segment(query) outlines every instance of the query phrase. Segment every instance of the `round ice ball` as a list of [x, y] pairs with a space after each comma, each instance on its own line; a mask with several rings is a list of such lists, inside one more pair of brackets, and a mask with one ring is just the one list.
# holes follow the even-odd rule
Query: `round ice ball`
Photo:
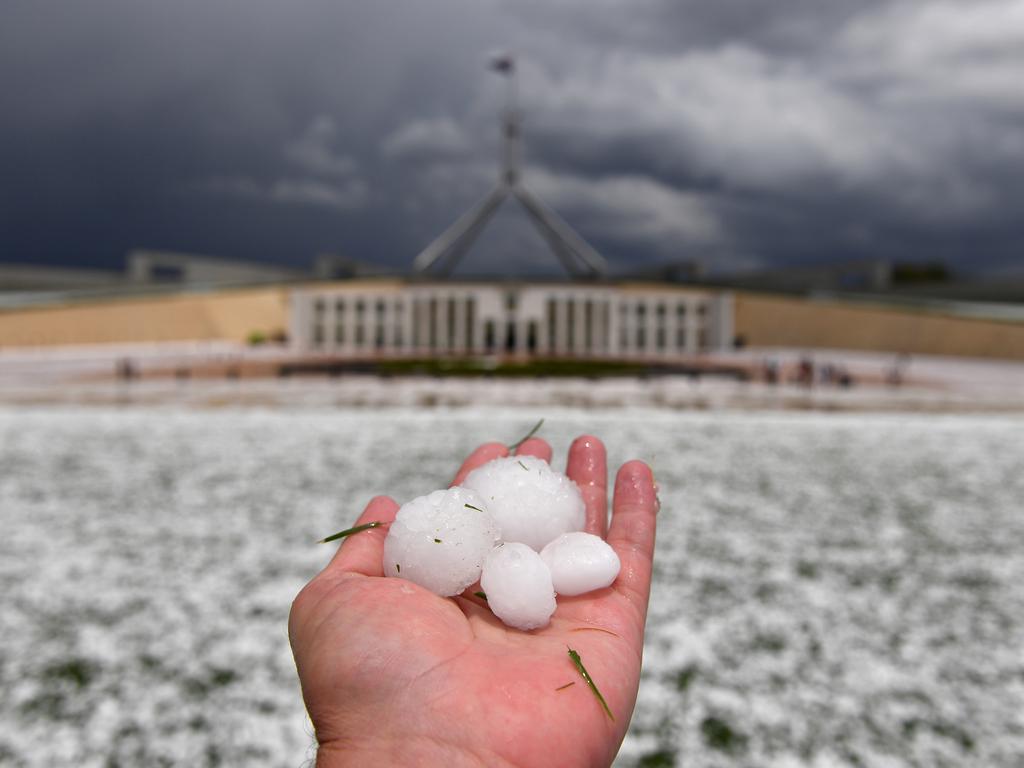
[[407, 502], [399, 509], [385, 539], [383, 564], [386, 575], [410, 580], [441, 596], [457, 595], [478, 580], [486, 556], [499, 540], [499, 528], [482, 498], [470, 489], [457, 487], [447, 490], [439, 490]]
[[583, 532], [570, 532], [560, 536], [545, 546], [539, 555], [550, 570], [555, 591], [560, 595], [571, 596], [580, 595], [612, 584], [620, 571], [620, 560], [611, 546], [598, 536]]
[[525, 630], [539, 628], [547, 625], [556, 607], [555, 594], [549, 570], [537, 552], [523, 543], [506, 543], [493, 549], [484, 561], [481, 584], [491, 611], [506, 625]]
[[539, 552], [547, 543], [566, 532], [581, 530], [585, 523], [585, 504], [577, 485], [564, 474], [554, 471], [544, 460], [529, 456], [514, 456], [496, 459], [473, 470], [463, 482], [463, 486], [480, 493], [498, 524], [504, 541], [524, 543]]

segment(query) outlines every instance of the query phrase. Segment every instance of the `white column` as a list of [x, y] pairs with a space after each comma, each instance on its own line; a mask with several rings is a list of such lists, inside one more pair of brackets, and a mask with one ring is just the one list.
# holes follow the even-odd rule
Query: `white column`
[[622, 298], [619, 299], [613, 307], [614, 324], [616, 329], [615, 342], [619, 356], [629, 356], [633, 340], [631, 337], [630, 309], [629, 302]]
[[686, 353], [693, 355], [698, 351], [698, 326], [700, 319], [697, 312], [697, 302], [687, 298], [685, 302], [687, 308], [685, 318]]
[[596, 304], [595, 309], [597, 321], [598, 334], [595, 336], [596, 354], [601, 357], [606, 357], [609, 353], [610, 346], [609, 337], [609, 319], [610, 311], [609, 302], [607, 296], [602, 296]]
[[404, 354], [409, 355], [416, 355], [416, 346], [414, 337], [415, 319], [413, 309], [414, 305], [413, 302], [414, 294], [407, 291], [403, 299], [405, 306], [403, 321], [403, 335], [404, 339], [403, 350]]
[[567, 339], [568, 325], [567, 321], [568, 311], [567, 299], [563, 293], [555, 296], [555, 311], [554, 315], [555, 319], [556, 332], [555, 336], [556, 340], [554, 352], [558, 357], [565, 357], [567, 350]]
[[445, 294], [438, 299], [436, 311], [437, 311], [437, 330], [438, 350], [445, 353], [449, 352], [450, 345], [449, 328], [449, 310], [450, 296]]
[[300, 290], [293, 290], [288, 294], [289, 312], [288, 345], [292, 351], [303, 352], [307, 349], [309, 332], [308, 327], [305, 292]]
[[715, 348], [720, 351], [727, 351], [732, 349], [735, 335], [734, 318], [734, 295], [730, 292], [723, 292], [714, 297], [712, 306], [713, 310], [712, 316], [713, 320], [712, 337]]
[[606, 346], [607, 354], [611, 357], [617, 357], [621, 355], [619, 332], [619, 301], [617, 296], [607, 298], [607, 342]]
[[585, 335], [584, 337], [585, 301], [585, 294], [576, 293], [574, 307], [575, 312], [574, 333], [574, 348], [577, 356], [584, 356], [586, 353], [584, 343]]

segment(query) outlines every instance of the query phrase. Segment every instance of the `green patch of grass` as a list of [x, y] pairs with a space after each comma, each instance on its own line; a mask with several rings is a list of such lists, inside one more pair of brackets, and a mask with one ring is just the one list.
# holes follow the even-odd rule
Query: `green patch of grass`
[[85, 688], [99, 675], [99, 665], [86, 659], [76, 657], [52, 664], [43, 670], [43, 677], [50, 680], [65, 681], [70, 682], [78, 688]]
[[818, 572], [818, 568], [816, 564], [808, 561], [801, 560], [796, 567], [796, 574], [802, 578], [809, 579], [813, 579], [817, 578]]
[[745, 751], [747, 742], [747, 737], [733, 728], [727, 721], [714, 716], [708, 716], [702, 722], [700, 727], [705, 743], [712, 749], [732, 754]]
[[31, 716], [53, 721], [59, 721], [66, 718], [66, 700], [62, 693], [54, 691], [44, 691], [24, 702], [21, 706], [22, 713]]
[[903, 721], [901, 728], [904, 738], [912, 739], [918, 730], [929, 730], [933, 733], [954, 742], [960, 746], [963, 751], [973, 751], [976, 743], [971, 735], [956, 725], [945, 722], [930, 722], [915, 718]]
[[637, 768], [673, 768], [676, 764], [676, 751], [665, 748], [663, 748], [656, 751], [647, 753], [640, 757], [637, 763]]
[[185, 692], [191, 696], [201, 699], [206, 697], [215, 689], [228, 686], [238, 679], [238, 675], [234, 670], [226, 668], [212, 668], [205, 678], [192, 677], [185, 680], [184, 685]]
[[785, 637], [772, 633], [759, 633], [755, 635], [750, 644], [751, 650], [765, 652], [775, 654], [782, 652], [786, 647], [787, 643]]
[[684, 667], [677, 672], [675, 678], [675, 686], [678, 691], [683, 692], [689, 689], [698, 675], [699, 670], [697, 666], [692, 664]]

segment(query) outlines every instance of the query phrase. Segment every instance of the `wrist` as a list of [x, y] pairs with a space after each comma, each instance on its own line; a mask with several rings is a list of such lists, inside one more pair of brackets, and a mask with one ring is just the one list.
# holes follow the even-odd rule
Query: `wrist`
[[319, 745], [315, 768], [349, 768], [369, 766], [401, 766], [406, 767], [443, 765], [447, 768], [516, 768], [512, 764], [492, 754], [483, 755], [440, 741], [410, 735], [397, 741], [377, 741], [360, 744], [349, 742], [331, 741]]

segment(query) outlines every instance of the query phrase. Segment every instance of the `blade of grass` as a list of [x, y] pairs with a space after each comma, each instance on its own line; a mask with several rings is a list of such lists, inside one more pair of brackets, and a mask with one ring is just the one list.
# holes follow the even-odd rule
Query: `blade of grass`
[[357, 533], [384, 525], [384, 523], [379, 521], [375, 521], [340, 531], [321, 540], [317, 543], [327, 543]]
[[588, 673], [581, 660], [580, 654], [569, 646], [568, 653], [579, 673], [595, 695], [606, 713], [613, 722], [615, 719], [607, 703]]
[[518, 441], [509, 445], [508, 447], [510, 452], [516, 450], [525, 442], [536, 434], [544, 423], [544, 419], [542, 417], [525, 436]]

